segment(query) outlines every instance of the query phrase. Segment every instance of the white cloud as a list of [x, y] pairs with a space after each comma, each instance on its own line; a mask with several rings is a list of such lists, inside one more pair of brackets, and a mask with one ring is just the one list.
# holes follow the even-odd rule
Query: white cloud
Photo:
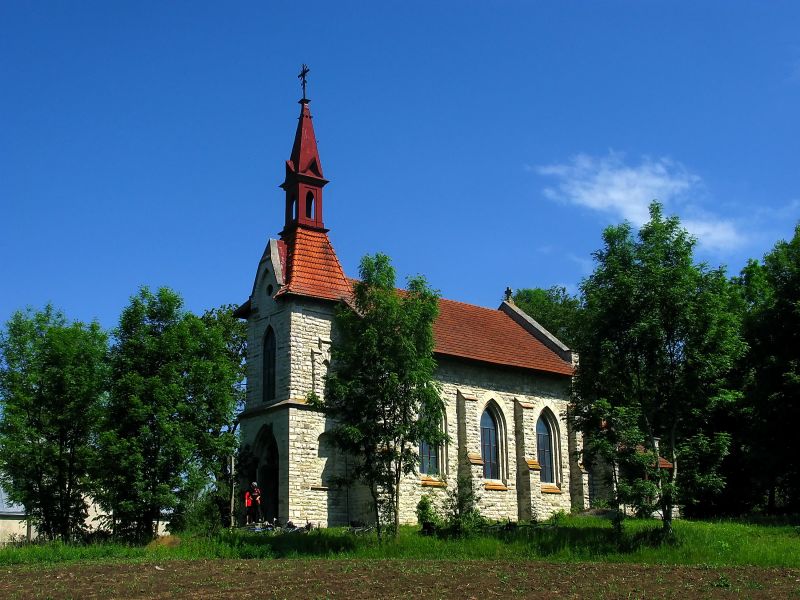
[[648, 206], [654, 200], [659, 200], [671, 213], [680, 209], [689, 216], [681, 221], [683, 226], [698, 238], [699, 243], [711, 249], [725, 250], [740, 246], [745, 239], [732, 221], [721, 219], [704, 211], [695, 202], [704, 195], [702, 179], [680, 163], [667, 158], [654, 159], [644, 156], [638, 164], [627, 164], [622, 153], [610, 152], [606, 157], [594, 157], [584, 154], [577, 155], [567, 163], [539, 166], [532, 169], [539, 174], [556, 180], [555, 185], [544, 188], [543, 193], [550, 199], [586, 207], [613, 217], [627, 220], [638, 227], [649, 220]]
[[582, 154], [576, 156], [569, 163], [536, 167], [536, 173], [558, 179], [556, 186], [545, 188], [544, 193], [548, 198], [580, 205], [626, 219], [639, 227], [649, 219], [648, 206], [656, 198], [666, 205], [676, 200], [700, 182], [700, 178], [688, 172], [683, 166], [668, 159], [653, 160], [645, 157], [638, 166], [625, 165], [623, 154], [611, 152], [607, 157], [597, 158]]
[[711, 217], [704, 220], [690, 219], [684, 219], [680, 222], [689, 232], [697, 238], [699, 244], [707, 248], [722, 251], [737, 248], [745, 243], [746, 237], [740, 232], [732, 221], [728, 220], [715, 220]]

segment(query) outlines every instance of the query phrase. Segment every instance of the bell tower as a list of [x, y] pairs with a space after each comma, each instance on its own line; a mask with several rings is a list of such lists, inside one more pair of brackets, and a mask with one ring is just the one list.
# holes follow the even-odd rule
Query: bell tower
[[284, 238], [292, 230], [298, 227], [320, 230], [324, 230], [323, 213], [323, 188], [328, 182], [323, 176], [309, 105], [310, 101], [305, 94], [307, 68], [305, 64], [299, 76], [302, 80], [303, 96], [299, 103], [301, 107], [300, 115], [290, 159], [286, 161], [286, 171], [285, 180], [280, 186], [285, 192], [285, 225], [280, 237]]

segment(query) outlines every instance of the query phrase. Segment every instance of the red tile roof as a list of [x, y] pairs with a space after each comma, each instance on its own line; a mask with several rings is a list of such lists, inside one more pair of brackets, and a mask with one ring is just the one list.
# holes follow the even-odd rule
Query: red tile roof
[[[557, 355], [504, 312], [445, 299], [439, 299], [439, 316], [434, 324], [435, 354], [468, 359], [487, 363], [540, 371], [569, 376], [573, 374], [572, 365]], [[293, 294], [337, 301], [350, 301], [354, 281], [346, 278], [326, 232], [300, 227], [285, 233], [278, 247], [283, 267], [285, 284], [276, 295]], [[243, 305], [237, 312], [237, 316], [245, 317], [250, 307]]]
[[290, 293], [331, 300], [338, 300], [349, 297], [351, 293], [351, 286], [344, 274], [340, 264], [325, 231], [299, 227], [287, 232], [279, 248], [283, 265], [285, 286], [276, 295]]
[[445, 299], [439, 299], [439, 316], [434, 324], [435, 352], [444, 355], [470, 359], [490, 363], [567, 375], [572, 375], [573, 371], [572, 365], [562, 359], [519, 325], [504, 312]]

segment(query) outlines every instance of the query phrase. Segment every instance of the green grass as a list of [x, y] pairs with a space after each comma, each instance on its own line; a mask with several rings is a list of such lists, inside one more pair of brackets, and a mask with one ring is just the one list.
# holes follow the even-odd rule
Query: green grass
[[560, 562], [592, 561], [723, 566], [800, 567], [800, 529], [789, 524], [758, 524], [739, 522], [675, 521], [675, 542], [657, 545], [654, 541], [661, 522], [648, 520], [626, 520], [624, 538], [621, 544], [616, 543], [609, 521], [598, 517], [574, 516], [537, 527], [522, 527], [514, 531], [480, 535], [465, 539], [443, 539], [421, 536], [414, 527], [403, 527], [396, 540], [381, 543], [372, 535], [355, 536], [342, 529], [316, 530], [308, 534], [265, 535], [242, 532], [225, 532], [213, 537], [201, 536], [182, 536], [180, 545], [173, 547], [141, 547], [107, 543], [84, 546], [54, 543], [12, 547], [0, 550], [0, 565], [58, 563], [76, 561], [156, 561], [174, 559], [201, 559], [224, 558], [238, 559], [301, 558], [408, 559], [455, 559], [546, 560]]

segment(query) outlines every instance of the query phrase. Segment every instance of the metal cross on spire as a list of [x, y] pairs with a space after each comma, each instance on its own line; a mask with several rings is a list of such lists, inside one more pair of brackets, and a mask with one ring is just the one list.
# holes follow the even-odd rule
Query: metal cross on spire
[[302, 64], [301, 71], [298, 77], [301, 81], [301, 84], [303, 92], [303, 96], [302, 100], [305, 101], [307, 100], [306, 96], [307, 74], [311, 71], [306, 64]]

